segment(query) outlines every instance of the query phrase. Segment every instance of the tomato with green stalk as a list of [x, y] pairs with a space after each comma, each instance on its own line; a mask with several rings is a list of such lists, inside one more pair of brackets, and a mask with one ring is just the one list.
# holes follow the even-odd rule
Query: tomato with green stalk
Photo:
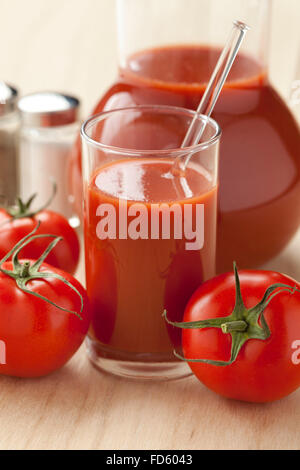
[[[36, 193], [25, 203], [19, 197], [15, 206], [4, 208], [0, 208], [0, 260], [19, 242], [17, 241], [29, 234], [35, 227], [39, 220], [41, 224], [38, 230], [38, 234], [45, 234], [50, 233], [54, 235], [64, 237], [59, 245], [55, 246], [48, 256], [47, 260], [48, 264], [68, 272], [73, 275], [78, 265], [80, 248], [78, 237], [75, 230], [71, 227], [68, 221], [63, 215], [47, 209], [55, 197], [57, 184], [53, 183], [53, 190], [51, 196], [44, 206], [36, 210], [32, 210], [32, 204], [36, 197]], [[23, 254], [24, 258], [37, 259], [40, 253], [46, 249], [48, 241], [44, 238], [39, 238], [32, 241], [30, 245], [24, 247]]]
[[182, 329], [182, 342], [183, 356], [175, 352], [177, 357], [187, 362], [195, 376], [210, 389], [225, 397], [250, 402], [270, 402], [285, 397], [297, 389], [300, 385], [300, 284], [286, 275], [270, 271], [241, 270], [239, 274], [234, 264], [234, 272], [220, 275], [202, 284], [194, 294], [187, 305], [182, 322], [171, 322], [164, 313], [167, 322], [173, 327]]
[[[45, 263], [46, 258], [62, 239], [54, 235], [38, 234], [39, 223], [34, 230], [20, 241], [16, 245], [0, 262], [0, 337], [2, 348], [2, 353], [0, 363], [0, 374], [21, 377], [38, 377], [46, 375], [60, 368], [71, 358], [81, 345], [87, 333], [90, 322], [90, 310], [86, 292], [79, 282], [69, 274]], [[37, 241], [45, 240], [50, 237], [54, 239], [38, 260], [25, 259], [19, 260], [19, 253]]]

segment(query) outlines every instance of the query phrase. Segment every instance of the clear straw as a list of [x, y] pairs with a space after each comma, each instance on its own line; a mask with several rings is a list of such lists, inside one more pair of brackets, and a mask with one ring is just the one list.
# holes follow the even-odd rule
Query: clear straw
[[[210, 117], [226, 80], [238, 53], [244, 38], [250, 27], [241, 21], [234, 21], [232, 30], [229, 38], [220, 56], [204, 94], [193, 119], [182, 143], [182, 148], [190, 147], [199, 143], [204, 132], [206, 125], [203, 121], [199, 122], [198, 115], [201, 114]], [[192, 152], [184, 157], [179, 156], [175, 161], [173, 168], [173, 173], [181, 174], [182, 177], [192, 156]]]

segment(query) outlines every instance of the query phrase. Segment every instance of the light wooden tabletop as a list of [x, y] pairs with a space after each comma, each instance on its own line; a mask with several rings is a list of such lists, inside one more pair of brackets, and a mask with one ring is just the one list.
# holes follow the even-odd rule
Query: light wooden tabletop
[[[24, 380], [0, 377], [0, 449], [248, 449], [300, 449], [300, 390], [284, 400], [269, 405], [253, 405], [225, 400], [206, 389], [194, 378], [168, 383], [144, 383], [127, 381], [99, 373], [88, 363], [83, 346], [66, 367], [46, 378], [35, 380]], [[45, 0], [41, 1], [0, 0], [1, 17], [8, 20], [1, 21], [0, 38], [1, 47], [0, 62], [1, 78], [19, 85], [24, 93], [46, 88], [64, 90], [78, 94], [84, 99], [85, 113], [112, 80], [116, 70], [116, 55], [113, 8], [113, 0]], [[293, 26], [299, 26], [300, 8], [298, 0], [275, 0], [272, 52], [272, 78], [285, 97], [293, 73], [287, 62], [297, 54]], [[266, 266], [300, 279], [300, 232], [285, 251]], [[286, 17], [287, 3], [295, 12]], [[83, 268], [78, 271], [78, 278], [83, 279]], [[284, 54], [289, 47], [289, 55]], [[285, 58], [285, 67], [281, 67]]]

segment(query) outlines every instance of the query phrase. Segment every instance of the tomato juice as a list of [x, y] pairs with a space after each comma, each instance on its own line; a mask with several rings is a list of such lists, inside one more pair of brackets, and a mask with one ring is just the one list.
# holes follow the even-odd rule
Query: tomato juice
[[[172, 173], [173, 160], [149, 158], [133, 158], [110, 163], [95, 171], [86, 190], [85, 225], [87, 287], [93, 315], [91, 334], [92, 340], [97, 340], [104, 356], [112, 359], [163, 362], [174, 361], [173, 349], [180, 346], [180, 333], [172, 327], [168, 327], [162, 316], [164, 309], [168, 310], [170, 318], [178, 322], [182, 319], [185, 306], [195, 289], [203, 282], [215, 274], [216, 217], [217, 211], [217, 186], [212, 184], [207, 171], [195, 164], [191, 165], [186, 172], [186, 180], [191, 196], [183, 200], [178, 194]], [[195, 213], [199, 205], [204, 205], [204, 245], [199, 249], [187, 249], [187, 242], [184, 212], [187, 204], [191, 209], [194, 225], [196, 218]], [[162, 203], [170, 209], [175, 203], [178, 212], [170, 212], [170, 236], [162, 237], [163, 215], [159, 214], [160, 227], [159, 236], [153, 239], [153, 227], [152, 210]], [[105, 208], [112, 207], [116, 217], [114, 221], [116, 230], [112, 238], [100, 239], [97, 235], [99, 231], [99, 209], [103, 204]], [[144, 229], [144, 238], [133, 239], [128, 236], [130, 225], [134, 218], [129, 211], [138, 203], [139, 211], [146, 214], [140, 225], [144, 222], [147, 228], [139, 227], [140, 236]], [[121, 239], [121, 210], [125, 200], [128, 211], [128, 218], [126, 232]], [[181, 239], [175, 237], [175, 216], [177, 223], [177, 230], [181, 229], [182, 235]], [[202, 230], [198, 225], [196, 231]], [[182, 217], [176, 217], [181, 212]]]
[[[239, 54], [216, 106], [213, 116], [223, 130], [220, 158], [220, 185], [219, 198], [217, 256], [218, 272], [231, 270], [233, 260], [237, 261], [240, 267], [248, 268], [260, 265], [278, 253], [288, 242], [299, 226], [300, 218], [300, 146], [299, 129], [292, 115], [283, 101], [269, 83], [264, 66], [247, 55]], [[163, 47], [139, 52], [128, 58], [127, 62], [120, 70], [119, 79], [110, 89], [95, 108], [94, 112], [141, 104], [164, 104], [196, 109], [205, 89], [206, 84], [216, 63], [220, 50], [209, 47], [183, 45]], [[73, 175], [74, 185], [78, 188], [76, 176], [80, 171], [80, 154], [73, 161]]]

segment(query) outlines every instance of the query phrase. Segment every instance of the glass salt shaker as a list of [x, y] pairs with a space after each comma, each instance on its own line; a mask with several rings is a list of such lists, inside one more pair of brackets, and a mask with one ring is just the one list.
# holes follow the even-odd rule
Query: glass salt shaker
[[53, 92], [41, 92], [28, 95], [20, 99], [18, 105], [21, 117], [20, 150], [19, 162], [20, 166], [20, 197], [26, 201], [36, 192], [37, 196], [32, 205], [33, 209], [37, 208], [49, 199], [54, 181], [57, 186], [56, 195], [48, 208], [65, 216], [73, 227], [77, 227], [79, 223], [78, 217], [73, 214], [71, 197], [68, 190], [68, 158], [79, 131], [79, 115], [80, 101], [75, 97]]
[[18, 135], [20, 123], [19, 114], [17, 108], [18, 91], [13, 87], [1, 81], [0, 82], [0, 199], [1, 204], [10, 205], [14, 204], [19, 191], [18, 184]]

